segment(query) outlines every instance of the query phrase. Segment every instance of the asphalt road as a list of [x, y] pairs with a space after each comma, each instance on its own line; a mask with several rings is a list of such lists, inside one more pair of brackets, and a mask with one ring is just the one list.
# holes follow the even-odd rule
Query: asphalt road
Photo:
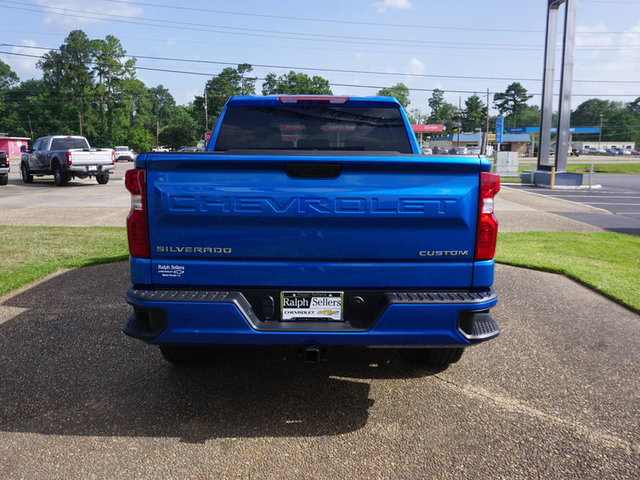
[[[640, 470], [640, 328], [640, 317], [565, 277], [498, 265], [495, 278], [501, 301], [492, 312], [503, 331], [497, 339], [468, 350], [459, 362], [443, 372], [425, 370], [401, 353], [391, 350], [341, 349], [330, 351], [327, 363], [305, 365], [292, 350], [279, 348], [217, 351], [208, 364], [178, 369], [164, 362], [156, 348], [124, 336], [120, 330], [131, 309], [123, 300], [129, 276], [126, 262], [66, 271], [0, 302], [0, 479], [175, 478], [523, 478], [636, 479]], [[106, 186], [84, 179], [61, 189], [45, 181], [26, 187], [13, 177], [0, 193], [0, 224], [123, 224], [130, 198], [117, 174]], [[599, 231], [598, 227], [567, 218], [567, 214], [593, 214], [592, 207], [504, 188], [496, 203], [503, 232], [529, 229]], [[131, 164], [118, 164], [121, 171]]]

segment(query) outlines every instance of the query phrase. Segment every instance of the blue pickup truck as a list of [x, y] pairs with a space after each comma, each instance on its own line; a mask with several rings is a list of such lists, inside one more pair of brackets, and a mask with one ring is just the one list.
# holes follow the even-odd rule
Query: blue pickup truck
[[500, 330], [488, 311], [498, 302], [493, 285], [497, 223], [493, 212], [494, 198], [500, 187], [499, 178], [490, 172], [490, 162], [483, 156], [423, 156], [404, 112], [396, 99], [325, 96], [232, 96], [218, 119], [204, 153], [140, 153], [124, 181], [132, 197], [132, 209], [127, 219], [131, 283], [125, 297], [134, 310], [123, 328], [126, 334], [156, 345], [169, 362], [180, 363], [194, 360], [203, 346], [230, 345], [298, 345], [308, 361], [318, 360], [320, 349], [332, 345], [412, 348], [423, 363], [440, 368], [457, 361], [465, 348], [497, 336]]

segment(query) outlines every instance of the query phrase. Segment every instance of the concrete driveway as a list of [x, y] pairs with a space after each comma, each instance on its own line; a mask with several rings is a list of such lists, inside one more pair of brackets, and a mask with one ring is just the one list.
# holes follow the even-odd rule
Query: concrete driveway
[[[66, 271], [0, 301], [0, 478], [100, 478], [551, 478], [636, 479], [640, 470], [640, 381], [636, 371], [640, 362], [640, 316], [561, 276], [498, 265], [496, 273], [500, 302], [493, 312], [503, 333], [488, 344], [468, 349], [461, 361], [443, 372], [425, 370], [397, 351], [346, 349], [331, 351], [328, 362], [309, 366], [297, 359], [295, 350], [276, 348], [217, 352], [208, 364], [178, 369], [163, 361], [157, 349], [126, 337], [119, 331], [130, 311], [123, 299], [129, 276], [126, 262]], [[61, 189], [52, 185], [23, 186], [13, 181], [0, 194], [0, 224], [124, 224], [129, 199], [120, 179], [101, 187], [88, 179]], [[504, 189], [497, 201], [501, 231], [554, 230], [601, 231], [597, 227], [567, 219], [556, 212], [587, 207]]]

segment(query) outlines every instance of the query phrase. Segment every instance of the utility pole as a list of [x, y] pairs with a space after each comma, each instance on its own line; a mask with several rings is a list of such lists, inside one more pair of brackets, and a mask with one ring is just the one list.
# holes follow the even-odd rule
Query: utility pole
[[488, 143], [489, 127], [489, 111], [490, 93], [488, 87], [487, 90], [486, 112], [486, 127], [483, 142], [482, 155], [486, 155]]
[[156, 147], [160, 146], [159, 145], [159, 123], [157, 119], [156, 124]]
[[458, 120], [458, 130], [457, 147], [460, 147], [460, 138], [462, 127], [462, 123], [461, 121], [462, 117], [461, 100], [461, 96], [459, 96]]
[[208, 122], [208, 105], [207, 92], [205, 88], [204, 95], [204, 101], [205, 119], [205, 131], [207, 132], [209, 131]]
[[602, 125], [604, 114], [601, 114], [599, 115], [600, 119], [600, 123], [599, 136], [599, 140], [598, 149], [600, 150], [602, 147], [601, 143], [602, 131]]

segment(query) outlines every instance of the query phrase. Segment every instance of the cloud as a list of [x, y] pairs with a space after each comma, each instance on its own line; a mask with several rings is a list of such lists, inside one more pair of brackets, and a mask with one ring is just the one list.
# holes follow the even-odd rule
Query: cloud
[[38, 78], [41, 76], [41, 72], [36, 68], [36, 63], [40, 59], [32, 56], [35, 55], [40, 55], [43, 51], [27, 47], [35, 47], [39, 45], [34, 41], [28, 40], [24, 40], [21, 42], [23, 46], [15, 46], [11, 48], [11, 52], [19, 55], [9, 55], [3, 56], [2, 61], [9, 65], [13, 71], [17, 74], [21, 81], [33, 78]]
[[416, 81], [419, 81], [419, 78], [413, 75], [420, 75], [424, 73], [426, 67], [421, 61], [414, 57], [410, 60], [405, 68], [405, 74], [407, 74], [404, 79], [405, 85], [409, 86], [416, 83]]
[[[591, 27], [583, 26], [577, 27], [574, 78], [579, 79], [595, 80], [595, 83], [579, 82], [573, 82], [573, 94], [587, 94], [594, 97], [607, 96], [625, 102], [633, 101], [634, 97], [622, 96], [626, 95], [636, 95], [637, 68], [640, 63], [640, 52], [634, 45], [640, 44], [640, 23], [619, 34], [613, 33], [603, 33], [612, 30], [603, 24], [599, 23]], [[571, 100], [576, 106], [587, 98], [581, 96]], [[596, 34], [588, 34], [582, 32], [604, 32]]]
[[[108, 21], [110, 20], [102, 15], [115, 15], [133, 18], [142, 16], [143, 12], [142, 9], [122, 3], [115, 3], [99, 1], [88, 2], [85, 0], [58, 0], [56, 3], [49, 0], [37, 0], [37, 4], [43, 8], [43, 22], [46, 24], [51, 24], [67, 28], [69, 27], [78, 28], [88, 24]], [[100, 11], [100, 15], [95, 14]]]
[[414, 8], [410, 0], [385, 0], [374, 3], [374, 7], [376, 8], [379, 13], [384, 13], [388, 9], [396, 9], [405, 10]]

